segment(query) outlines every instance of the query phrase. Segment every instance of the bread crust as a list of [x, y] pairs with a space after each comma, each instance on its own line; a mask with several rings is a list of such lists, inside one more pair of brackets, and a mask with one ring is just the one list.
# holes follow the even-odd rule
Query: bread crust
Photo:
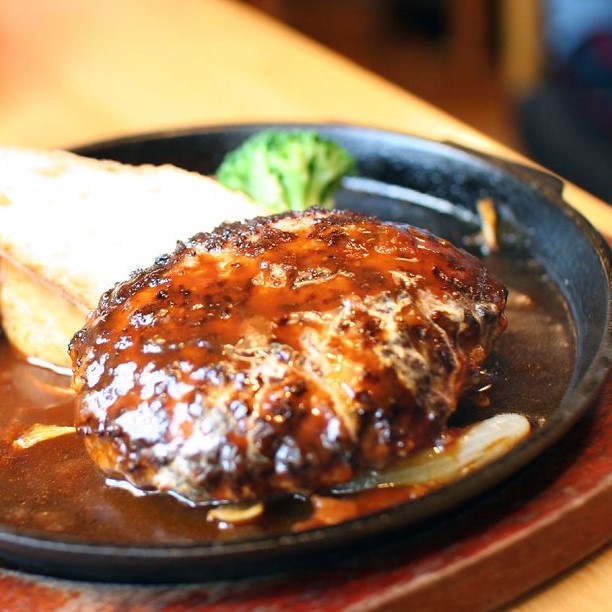
[[0, 311], [2, 315], [2, 328], [11, 345], [25, 356], [46, 365], [64, 369], [67, 375], [70, 371], [71, 363], [68, 355], [66, 339], [71, 337], [79, 329], [86, 317], [88, 310], [81, 304], [76, 304], [67, 299], [58, 288], [50, 285], [31, 271], [20, 268], [8, 259], [3, 259], [0, 268]]
[[169, 165], [131, 165], [109, 160], [96, 160], [65, 151], [5, 147], [0, 149], [0, 256], [6, 268], [0, 292], [0, 306], [4, 329], [12, 345], [24, 355], [58, 366], [67, 366], [66, 350], [71, 336], [82, 326], [87, 312], [95, 308], [102, 293], [137, 270], [151, 265], [157, 256], [172, 251], [178, 242], [200, 231], [209, 231], [223, 221], [248, 219], [266, 212], [242, 194], [228, 190], [212, 178]]

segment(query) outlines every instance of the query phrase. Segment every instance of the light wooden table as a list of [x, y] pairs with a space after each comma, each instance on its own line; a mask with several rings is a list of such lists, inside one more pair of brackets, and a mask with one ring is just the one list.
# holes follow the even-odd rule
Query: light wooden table
[[[454, 142], [494, 154], [520, 159], [518, 155], [426, 103], [245, 6], [231, 0], [4, 0], [0, 5], [0, 143], [50, 147], [69, 147], [95, 140], [145, 131], [200, 125], [258, 121], [338, 121], [381, 127]], [[612, 599], [612, 549], [607, 549], [521, 602], [515, 610], [608, 610]], [[612, 208], [570, 184], [566, 192], [567, 199], [605, 233], [612, 236]]]

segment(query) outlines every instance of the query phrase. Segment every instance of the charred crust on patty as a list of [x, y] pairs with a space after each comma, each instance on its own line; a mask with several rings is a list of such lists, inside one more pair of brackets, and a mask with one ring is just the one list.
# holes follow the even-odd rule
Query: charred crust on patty
[[506, 291], [475, 258], [423, 230], [397, 225], [354, 212], [311, 209], [221, 225], [211, 233], [198, 233], [140, 273], [108, 290], [70, 346], [77, 396], [77, 426], [94, 461], [106, 472], [120, 475], [142, 489], [168, 491], [198, 503], [254, 500], [277, 494], [313, 492], [354, 478], [361, 470], [383, 468], [419, 448], [436, 442], [462, 394], [474, 381], [495, 339], [504, 330]]

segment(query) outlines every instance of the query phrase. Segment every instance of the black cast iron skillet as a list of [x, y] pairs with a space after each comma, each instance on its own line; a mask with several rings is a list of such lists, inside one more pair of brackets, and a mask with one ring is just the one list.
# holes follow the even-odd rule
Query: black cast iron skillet
[[[421, 226], [469, 249], [479, 225], [474, 203], [481, 197], [492, 197], [501, 219], [501, 252], [485, 261], [517, 295], [533, 295], [542, 302], [532, 311], [515, 315], [490, 367], [497, 376], [492, 399], [495, 412], [523, 412], [535, 424], [531, 437], [501, 459], [455, 483], [416, 500], [336, 526], [299, 533], [286, 533], [261, 539], [195, 543], [183, 546], [104, 545], [0, 526], [0, 557], [20, 567], [49, 574], [96, 580], [170, 582], [245, 576], [298, 567], [334, 554], [359, 554], [391, 536], [409, 539], [424, 525], [434, 520], [443, 526], [445, 514], [460, 509], [466, 512], [476, 496], [495, 495], [496, 488], [564, 436], [589, 407], [609, 369], [612, 357], [611, 322], [611, 259], [608, 245], [586, 220], [566, 204], [562, 196], [563, 183], [553, 176], [450, 145], [401, 134], [353, 126], [329, 124], [255, 124], [193, 129], [136, 136], [80, 147], [80, 154], [132, 163], [171, 163], [211, 175], [226, 153], [252, 134], [268, 127], [315, 129], [349, 149], [358, 160], [358, 175], [347, 180], [338, 196], [338, 205], [375, 214], [385, 219]], [[460, 417], [467, 421], [475, 416], [468, 414]]]

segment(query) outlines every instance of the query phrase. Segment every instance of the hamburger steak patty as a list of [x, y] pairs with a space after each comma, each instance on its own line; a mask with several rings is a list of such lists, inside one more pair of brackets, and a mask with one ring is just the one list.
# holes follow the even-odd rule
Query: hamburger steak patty
[[222, 225], [213, 232], [198, 234], [156, 263], [106, 292], [70, 345], [77, 399], [76, 425], [93, 460], [109, 475], [121, 477], [144, 490], [167, 491], [194, 502], [247, 501], [279, 493], [306, 493], [352, 479], [360, 469], [385, 467], [413, 450], [436, 442], [463, 391], [472, 383], [493, 342], [506, 326], [504, 311], [506, 292], [474, 257], [421, 230], [387, 223], [352, 212], [311, 210]]

